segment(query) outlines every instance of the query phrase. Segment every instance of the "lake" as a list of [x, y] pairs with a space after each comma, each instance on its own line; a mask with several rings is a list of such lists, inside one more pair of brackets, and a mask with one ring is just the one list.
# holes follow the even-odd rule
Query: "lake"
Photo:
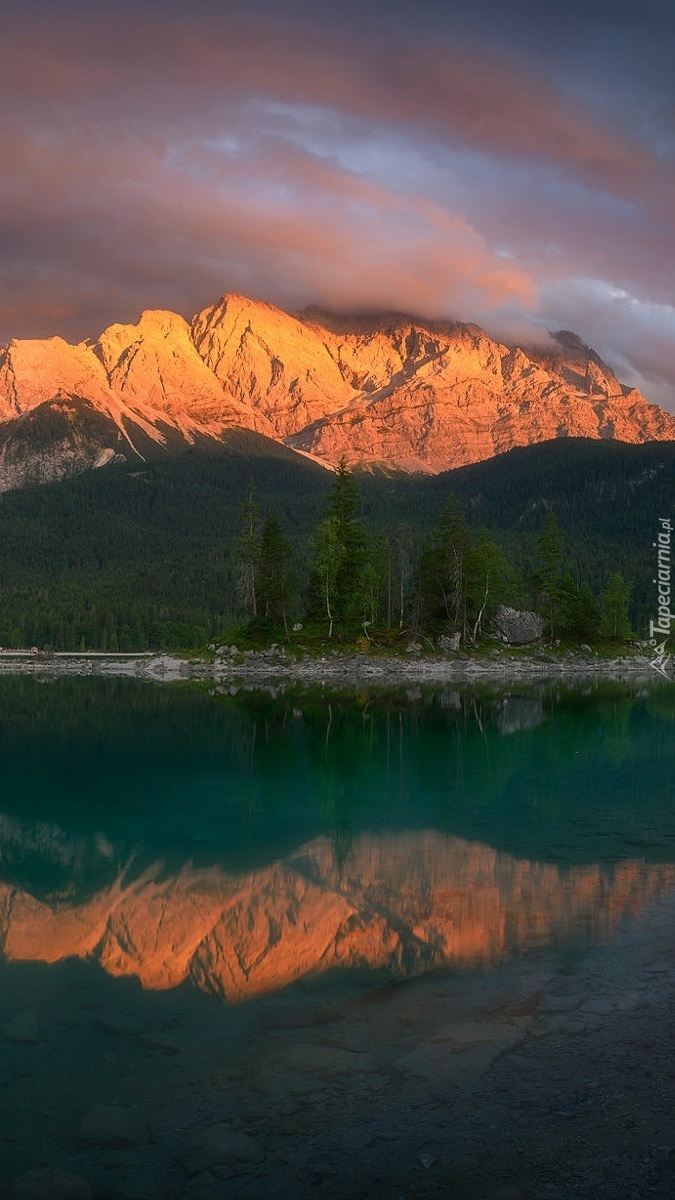
[[675, 977], [672, 949], [675, 905], [675, 691], [671, 685], [561, 684], [340, 694], [309, 692], [215, 694], [203, 685], [159, 685], [121, 679], [0, 678], [0, 948], [1, 1186], [18, 1177], [17, 1199], [178, 1200], [182, 1197], [423, 1196], [626, 1196], [649, 1180], [650, 1196], [670, 1195], [673, 1085], [668, 1056]]

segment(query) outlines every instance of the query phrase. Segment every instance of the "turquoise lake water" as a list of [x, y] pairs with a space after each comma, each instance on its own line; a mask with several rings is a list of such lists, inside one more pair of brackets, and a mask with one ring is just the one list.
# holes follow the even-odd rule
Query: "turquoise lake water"
[[[669, 685], [644, 688], [605, 683], [582, 690], [560, 685], [343, 695], [310, 693], [213, 695], [204, 687], [115, 680], [1, 678], [0, 683], [0, 925], [3, 1057], [0, 1064], [5, 1132], [0, 1181], [34, 1167], [86, 1172], [101, 1195], [192, 1196], [190, 1169], [168, 1149], [172, 1137], [257, 1095], [260, 1113], [295, 1096], [326, 1105], [348, 1078], [386, 1079], [409, 1052], [416, 1020], [418, 1043], [448, 981], [465, 1020], [480, 1024], [493, 979], [516, 992], [533, 971], [572, 969], [675, 890], [675, 690]], [[433, 988], [425, 1016], [408, 1009], [405, 1042], [388, 1030], [386, 1045], [355, 1075], [338, 1056], [367, 1053], [361, 1042], [327, 1037], [324, 1030], [369, 997], [413, 981]], [[133, 1148], [83, 1140], [80, 1119], [96, 1102], [141, 1111], [153, 1135]], [[256, 1195], [255, 1173], [229, 1167], [230, 1195]], [[222, 1187], [208, 1169], [203, 1195]], [[272, 1054], [261, 1030], [277, 1030]], [[321, 1031], [298, 1044], [298, 1028]], [[301, 1171], [292, 1186], [303, 1195]]]

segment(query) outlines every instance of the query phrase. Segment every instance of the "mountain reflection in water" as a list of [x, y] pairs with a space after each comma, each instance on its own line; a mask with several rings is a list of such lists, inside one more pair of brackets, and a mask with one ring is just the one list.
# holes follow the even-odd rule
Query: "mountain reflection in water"
[[402, 978], [437, 968], [488, 966], [510, 956], [580, 938], [603, 939], [675, 884], [675, 813], [670, 792], [675, 768], [675, 689], [602, 685], [582, 693], [556, 686], [488, 691], [448, 690], [427, 696], [415, 691], [388, 697], [311, 695], [213, 697], [203, 691], [106, 680], [61, 680], [42, 687], [35, 679], [0, 680], [0, 759], [3, 765], [3, 810], [0, 819], [0, 949], [8, 960], [60, 961], [69, 956], [95, 959], [110, 975], [136, 975], [147, 989], [167, 989], [186, 981], [235, 1002], [272, 991], [303, 977], [348, 969]]
[[338, 862], [331, 841], [319, 838], [284, 860], [250, 873], [227, 873], [220, 868], [198, 869], [188, 865], [176, 875], [166, 876], [157, 864], [129, 881], [122, 872], [112, 885], [83, 903], [47, 903], [6, 885], [0, 886], [0, 943], [7, 959], [53, 962], [72, 956], [93, 957], [111, 975], [135, 974], [148, 989], [170, 988], [187, 980], [234, 1003], [278, 989], [306, 975], [354, 967], [404, 978], [432, 968], [495, 964], [506, 956], [582, 935], [597, 939], [609, 936], [628, 915], [633, 915], [675, 883], [675, 867], [628, 861], [615, 867], [589, 866], [566, 868], [520, 860], [480, 844], [426, 832], [357, 838], [345, 860]]

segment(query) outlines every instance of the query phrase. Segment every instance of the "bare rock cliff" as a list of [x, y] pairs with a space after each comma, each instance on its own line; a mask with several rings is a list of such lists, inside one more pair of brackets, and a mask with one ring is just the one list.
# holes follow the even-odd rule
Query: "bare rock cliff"
[[[139, 431], [161, 448], [169, 435], [190, 443], [198, 437], [220, 438], [230, 427], [248, 428], [325, 462], [390, 466], [405, 470], [436, 472], [485, 459], [519, 446], [561, 437], [615, 438], [627, 442], [675, 439], [675, 418], [618, 382], [612, 370], [574, 334], [561, 331], [544, 348], [507, 347], [473, 324], [425, 321], [394, 315], [339, 317], [312, 308], [293, 317], [271, 306], [231, 294], [196, 316], [190, 325], [174, 312], [145, 311], [136, 325], [112, 325], [95, 341], [72, 346], [60, 338], [12, 342], [0, 352], [0, 490], [89, 468], [120, 453], [138, 455]], [[33, 412], [85, 404], [113, 426], [100, 444], [41, 446], [42, 467], [31, 464], [31, 428], [15, 426]], [[11, 434], [12, 453], [2, 450]]]

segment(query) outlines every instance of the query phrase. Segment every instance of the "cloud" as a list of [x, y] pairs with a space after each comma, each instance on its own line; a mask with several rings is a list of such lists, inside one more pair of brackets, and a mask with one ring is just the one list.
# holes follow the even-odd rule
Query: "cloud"
[[[17, 205], [15, 186], [0, 187], [0, 220], [6, 236], [31, 249], [32, 264], [0, 281], [0, 301], [7, 312], [18, 287], [17, 313], [28, 308], [24, 293], [37, 290], [46, 273], [61, 281], [70, 302], [61, 310], [69, 316], [77, 293], [88, 303], [96, 279], [102, 280], [115, 307], [126, 292], [124, 307], [159, 306], [183, 298], [182, 308], [204, 304], [226, 289], [250, 290], [285, 304], [326, 303], [344, 307], [403, 307], [427, 315], [444, 315], [471, 300], [472, 307], [486, 312], [507, 303], [534, 304], [534, 292], [528, 274], [492, 251], [471, 225], [412, 192], [393, 193], [387, 187], [273, 139], [254, 139], [234, 154], [220, 154], [207, 147], [184, 162], [169, 155], [167, 145], [141, 146], [123, 141], [102, 146], [83, 137], [71, 137], [67, 144], [15, 143], [11, 151], [22, 164], [23, 195]], [[56, 306], [42, 302], [38, 311], [51, 319]], [[126, 314], [110, 311], [110, 320]]]
[[[313, 302], [336, 308], [387, 307], [483, 322], [502, 337], [572, 324], [588, 342], [594, 334], [647, 382], [647, 355], [661, 393], [670, 377], [675, 331], [659, 314], [672, 296], [675, 172], [667, 135], [668, 92], [650, 92], [645, 72], [624, 83], [635, 104], [631, 115], [604, 61], [589, 61], [602, 44], [599, 23], [589, 13], [583, 40], [574, 24], [581, 8], [573, 3], [556, 17], [561, 38], [552, 40], [552, 14], [541, 14], [535, 30], [524, 20], [530, 0], [519, 0], [506, 23], [497, 0], [477, 0], [475, 11], [458, 13], [450, 35], [446, 8], [424, 0], [414, 14], [401, 4], [347, 19], [348, 3], [300, 23], [301, 5], [258, 5], [246, 20], [229, 4], [198, 0], [187, 17], [173, 1], [164, 4], [160, 21], [148, 6], [124, 6], [112, 17], [67, 3], [56, 10], [31, 2], [6, 20], [0, 51], [0, 323], [0, 339], [15, 335], [93, 335], [107, 322], [132, 319], [142, 307], [172, 307], [188, 316], [227, 290], [238, 290], [294, 308]], [[618, 309], [611, 298], [623, 291], [639, 304]], [[629, 46], [615, 31], [610, 40], [617, 51]]]
[[561, 318], [566, 327], [583, 327], [585, 339], [599, 351], [622, 381], [638, 388], [652, 400], [675, 412], [675, 360], [672, 353], [675, 340], [675, 306], [642, 300], [593, 277], [574, 277], [553, 284], [546, 302]]
[[21, 101], [22, 110], [49, 127], [53, 118], [82, 120], [83, 108], [94, 117], [158, 127], [173, 124], [178, 134], [199, 120], [212, 121], [239, 97], [265, 96], [293, 103], [323, 106], [368, 123], [411, 131], [489, 154], [555, 165], [599, 186], [622, 190], [630, 187], [634, 173], [651, 167], [651, 148], [623, 135], [550, 83], [540, 65], [530, 61], [526, 69], [512, 55], [464, 42], [437, 45], [418, 36], [414, 43], [392, 31], [379, 38], [362, 38], [355, 31], [326, 34], [320, 27], [270, 20], [262, 24], [241, 17], [227, 22], [178, 23], [169, 15], [161, 24], [139, 18], [132, 24], [92, 20], [72, 26], [61, 20], [30, 30], [8, 28], [3, 39], [0, 91]]

